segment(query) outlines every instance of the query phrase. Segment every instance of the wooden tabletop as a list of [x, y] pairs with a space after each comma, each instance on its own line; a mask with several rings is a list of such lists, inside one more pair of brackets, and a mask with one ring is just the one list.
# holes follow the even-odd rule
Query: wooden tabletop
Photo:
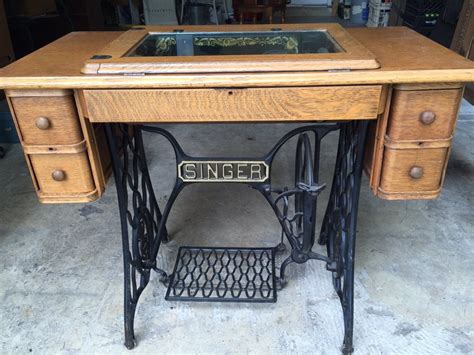
[[372, 84], [446, 82], [474, 82], [474, 63], [405, 27], [389, 27], [387, 28], [355, 28], [346, 30], [351, 34], [373, 53], [381, 65], [381, 69], [365, 70], [356, 70], [348, 72], [291, 72], [255, 73], [191, 74], [165, 74], [141, 76], [103, 75], [86, 75], [79, 73], [85, 61], [119, 36], [123, 32], [73, 32], [33, 53], [0, 70], [0, 89], [64, 89], [97, 88], [120, 88], [239, 87], [274, 86]]

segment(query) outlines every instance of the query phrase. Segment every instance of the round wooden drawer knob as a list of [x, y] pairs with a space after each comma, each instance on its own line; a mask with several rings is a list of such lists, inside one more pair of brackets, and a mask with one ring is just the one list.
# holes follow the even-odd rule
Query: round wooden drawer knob
[[418, 166], [413, 166], [410, 170], [410, 176], [414, 179], [420, 179], [423, 175], [423, 168]]
[[35, 122], [37, 128], [42, 130], [46, 130], [46, 129], [50, 128], [51, 124], [49, 119], [45, 117], [38, 117]]
[[435, 120], [436, 119], [436, 115], [434, 112], [430, 111], [425, 111], [420, 114], [420, 120], [424, 125], [428, 125], [432, 124]]
[[53, 180], [58, 181], [58, 182], [61, 181], [65, 180], [66, 175], [64, 171], [60, 170], [55, 170], [54, 172], [53, 170], [52, 176]]

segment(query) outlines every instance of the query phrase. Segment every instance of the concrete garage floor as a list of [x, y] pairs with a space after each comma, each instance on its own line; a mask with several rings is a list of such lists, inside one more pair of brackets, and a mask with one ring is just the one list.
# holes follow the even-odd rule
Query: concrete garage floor
[[[474, 149], [474, 115], [460, 116], [443, 193], [439, 199], [432, 201], [390, 202], [372, 197], [365, 177], [361, 195], [356, 265], [355, 339], [356, 354], [457, 354], [474, 352], [474, 302], [472, 292], [474, 281]], [[110, 181], [105, 196], [93, 204], [41, 205], [36, 198], [19, 144], [13, 145], [0, 163], [0, 353], [130, 353], [123, 347], [122, 304], [122, 268], [121, 245], [115, 188]], [[339, 302], [332, 288], [330, 275], [320, 262], [312, 261], [307, 264], [289, 267], [289, 285], [278, 294], [278, 303], [269, 305], [182, 303], [164, 301], [165, 289], [154, 275], [139, 304], [136, 320], [137, 349], [133, 353], [246, 353], [267, 354], [290, 353], [338, 354], [343, 334], [343, 320]], [[261, 196], [244, 185], [194, 185], [184, 190], [173, 211], [168, 226], [173, 239], [160, 252], [159, 264], [170, 271], [178, 245], [273, 246], [278, 242], [279, 229], [275, 218]], [[196, 155], [259, 155], [267, 151], [291, 125], [221, 125], [167, 126], [183, 143], [184, 149]], [[160, 202], [169, 194], [174, 174], [174, 163], [170, 148], [159, 138], [146, 135], [153, 178]], [[324, 145], [322, 180], [330, 183], [337, 136], [331, 135]], [[278, 157], [275, 174], [277, 182], [290, 178], [292, 169], [285, 170], [294, 154], [294, 143]], [[329, 188], [322, 194], [323, 207], [329, 193]]]

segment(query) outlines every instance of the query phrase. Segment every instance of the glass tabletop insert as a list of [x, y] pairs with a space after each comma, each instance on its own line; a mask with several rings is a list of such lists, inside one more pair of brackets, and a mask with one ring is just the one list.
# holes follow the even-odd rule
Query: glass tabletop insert
[[150, 33], [130, 52], [124, 56], [131, 57], [204, 56], [249, 55], [296, 54], [339, 53], [344, 51], [326, 30], [311, 30], [291, 31], [271, 30], [259, 32], [187, 32], [165, 33]]

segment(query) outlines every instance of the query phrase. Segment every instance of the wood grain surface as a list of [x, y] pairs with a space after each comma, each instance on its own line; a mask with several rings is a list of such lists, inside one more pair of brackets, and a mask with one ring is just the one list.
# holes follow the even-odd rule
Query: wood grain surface
[[[452, 141], [452, 135], [462, 95], [462, 87], [457, 83], [426, 83], [410, 85], [394, 85], [387, 98], [385, 112], [369, 129], [366, 150], [364, 169], [369, 176], [371, 190], [375, 195], [384, 199], [395, 200], [432, 199], [439, 195], [446, 170], [448, 157]], [[424, 176], [420, 179], [414, 179], [408, 174], [411, 166], [424, 166]], [[420, 114], [426, 111], [432, 111], [435, 115], [435, 119], [430, 124], [422, 123], [420, 119]]]
[[218, 87], [294, 86], [369, 84], [459, 82], [474, 82], [474, 63], [405, 27], [390, 27], [388, 28], [355, 28], [346, 30], [375, 55], [382, 68], [374, 70], [361, 70], [345, 72], [243, 73], [227, 73], [198, 75], [186, 74], [167, 74], [142, 76], [96, 75], [82, 75], [80, 71], [86, 61], [113, 40], [120, 36], [122, 32], [74, 32], [54, 42], [0, 70], [0, 88], [20, 89], [45, 88], [53, 89], [92, 88], [145, 88]]
[[[462, 90], [458, 89], [456, 90], [436, 90], [404, 91], [394, 90], [390, 111], [390, 118], [387, 130], [387, 134], [391, 140], [418, 141], [443, 139], [450, 138], [452, 135], [458, 111], [459, 104], [462, 97]], [[432, 112], [435, 116], [434, 121], [429, 124], [424, 124], [420, 117], [423, 112]]]
[[111, 160], [107, 146], [107, 138], [106, 140], [104, 125], [98, 124], [94, 126], [92, 124], [84, 114], [85, 104], [81, 92], [77, 91], [76, 90], [75, 95], [81, 127], [87, 143], [89, 159], [90, 160], [92, 172], [99, 196], [105, 191], [105, 186], [109, 177], [111, 174]]
[[378, 189], [380, 182], [380, 177], [382, 168], [384, 145], [384, 139], [390, 113], [390, 104], [393, 91], [391, 87], [387, 91], [385, 98], [383, 113], [378, 116], [378, 120], [370, 124], [366, 144], [366, 152], [364, 162], [364, 169], [369, 177], [369, 184], [373, 193], [377, 194]]
[[283, 88], [241, 89], [148, 90], [84, 90], [84, 95], [88, 118], [93, 122], [204, 122], [283, 121], [373, 119], [377, 117], [379, 103], [381, 92], [381, 86], [345, 86], [343, 87]]
[[440, 186], [437, 190], [429, 191], [413, 191], [396, 193], [394, 192], [387, 192], [383, 190], [379, 187], [376, 196], [382, 199], [390, 201], [396, 201], [419, 200], [429, 200], [438, 198], [441, 192], [442, 188]]
[[[83, 136], [80, 128], [78, 115], [72, 93], [67, 96], [61, 96], [57, 97], [51, 96], [40, 96], [30, 97], [26, 96], [10, 97], [13, 109], [20, 128], [20, 134], [23, 142], [28, 145], [32, 144], [43, 145], [59, 145], [74, 144], [83, 140]], [[50, 125], [48, 129], [39, 129], [36, 125], [36, 120], [40, 117], [46, 118]]]
[[59, 154], [72, 154], [85, 152], [87, 149], [86, 141], [81, 141], [80, 143], [69, 145], [23, 145], [23, 149], [26, 154], [52, 154], [50, 155]]
[[13, 89], [7, 91], [7, 96], [12, 97], [33, 97], [44, 96], [46, 97], [51, 96], [55, 97], [64, 96], [69, 96], [73, 95], [72, 90], [66, 89], [52, 89], [48, 90], [34, 89], [21, 89], [19, 90]]
[[[439, 190], [442, 180], [448, 150], [447, 148], [427, 149], [409, 149], [397, 150], [386, 148], [384, 152], [380, 189], [387, 193], [433, 192]], [[410, 176], [410, 169], [416, 166], [423, 168], [423, 176], [419, 179], [415, 179]]]
[[454, 83], [450, 82], [448, 83], [436, 83], [436, 85], [433, 85], [433, 83], [408, 84], [397, 84], [393, 85], [393, 88], [399, 91], [409, 91], [432, 90], [437, 90], [458, 89], [462, 89], [464, 85], [465, 84], [459, 83]]
[[[391, 199], [434, 198], [439, 192], [445, 170], [451, 137], [463, 83], [474, 81], [474, 63], [406, 28], [393, 28], [363, 28], [346, 30], [375, 55], [382, 68], [371, 70], [299, 72], [167, 74], [137, 76], [115, 75], [83, 75], [79, 72], [87, 59], [97, 53], [122, 33], [73, 33], [0, 70], [0, 87], [17, 91], [14, 100], [27, 99], [33, 90], [44, 90], [44, 99], [62, 98], [64, 90], [77, 89], [78, 94], [84, 91], [86, 104], [79, 102], [85, 114], [79, 118], [87, 147], [86, 164], [78, 164], [77, 176], [82, 176], [82, 192], [62, 190], [62, 196], [50, 192], [51, 201], [78, 201], [99, 196], [97, 189], [106, 179], [98, 172], [101, 166], [99, 140], [104, 142], [103, 136], [93, 128], [91, 122], [246, 122], [375, 118], [383, 111], [381, 103], [386, 102], [385, 110], [372, 130], [373, 153], [365, 168], [371, 173], [371, 186], [378, 196]], [[415, 118], [425, 109], [436, 111], [436, 120], [427, 127], [418, 127]], [[412, 179], [406, 171], [411, 164], [426, 164], [422, 179]], [[382, 96], [380, 89], [397, 83], [392, 103], [390, 92]], [[43, 153], [36, 143], [25, 146], [30, 153]], [[36, 96], [34, 102], [19, 105], [36, 108], [41, 106]], [[48, 194], [39, 186], [40, 199], [48, 200]], [[52, 154], [32, 154], [27, 157], [45, 157], [52, 160]], [[32, 167], [34, 158], [26, 160]], [[40, 173], [41, 179], [49, 175]]]
[[406, 141], [392, 140], [386, 135], [383, 141], [385, 147], [393, 149], [422, 149], [441, 148], [445, 148], [450, 147], [452, 142], [452, 138], [435, 140], [415, 141]]
[[87, 203], [92, 202], [98, 199], [100, 195], [97, 190], [93, 190], [93, 191], [85, 193], [75, 193], [56, 195], [49, 194], [45, 194], [44, 195], [42, 191], [38, 191], [38, 198], [41, 203], [48, 204], [58, 204]]
[[[44, 203], [77, 203], [90, 202], [100, 197], [103, 191], [96, 188], [97, 172], [92, 175], [89, 160], [92, 155], [90, 138], [83, 135], [72, 90], [8, 90], [7, 95], [10, 108], [12, 112], [15, 124], [20, 137], [29, 170], [40, 201]], [[63, 170], [67, 168], [66, 179], [60, 182], [53, 180], [51, 176], [53, 170]], [[50, 124], [49, 128], [41, 130], [37, 127], [35, 122], [38, 117], [47, 117]], [[104, 138], [102, 144], [106, 143]]]
[[[35, 154], [27, 156], [30, 160], [40, 190], [43, 195], [64, 195], [89, 193], [95, 190], [95, 186], [93, 180], [87, 155], [84, 151], [78, 154]], [[55, 181], [52, 177], [52, 173], [56, 170], [62, 170], [65, 174], [65, 181]]]
[[[150, 33], [163, 33], [171, 35], [178, 29], [185, 32], [210, 33], [216, 33], [216, 26], [142, 26], [124, 33], [114, 41], [100, 51], [97, 55], [106, 55], [111, 57], [106, 59], [89, 59], [80, 71], [85, 74], [118, 74], [201, 73], [208, 73], [225, 72], [229, 73], [246, 72], [279, 72], [363, 69], [376, 69], [380, 67], [374, 55], [337, 23], [321, 23], [315, 24], [305, 23], [303, 24], [281, 24], [277, 27], [284, 31], [293, 31], [312, 30], [327, 31], [343, 49], [339, 52], [333, 53], [268, 54], [264, 55], [170, 56], [143, 57], [139, 56], [126, 56]], [[276, 26], [268, 25], [222, 25], [217, 29], [217, 33], [233, 33], [271, 31]]]

